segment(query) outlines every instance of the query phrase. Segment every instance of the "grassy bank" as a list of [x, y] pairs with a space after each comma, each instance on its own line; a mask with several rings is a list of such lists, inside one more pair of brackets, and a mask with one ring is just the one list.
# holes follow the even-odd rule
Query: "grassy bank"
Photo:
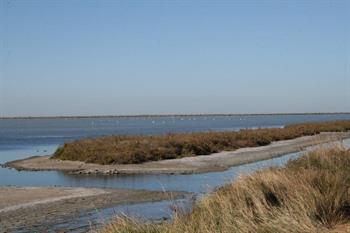
[[284, 140], [296, 138], [301, 136], [314, 135], [323, 132], [337, 132], [350, 130], [350, 120], [346, 121], [337, 121], [317, 123], [308, 123], [289, 125], [283, 128], [241, 130], [237, 132], [208, 132], [151, 136], [109, 136], [92, 139], [83, 139], [64, 144], [63, 146], [57, 149], [52, 158], [66, 160], [81, 161], [100, 164], [125, 164], [140, 163], [148, 161], [153, 161], [199, 155], [206, 155], [222, 151], [230, 151], [245, 147], [251, 147], [267, 145], [274, 141]]
[[276, 168], [260, 171], [248, 176], [240, 177], [237, 181], [223, 187], [208, 197], [200, 201], [189, 214], [178, 214], [173, 221], [160, 224], [144, 224], [124, 218], [120, 218], [103, 228], [100, 233], [175, 233], [179, 232], [194, 233], [210, 233], [219, 232], [223, 233], [236, 232], [242, 233], [249, 232], [326, 232], [343, 225], [342, 229], [346, 232], [343, 224], [350, 227], [350, 151], [339, 147], [331, 149], [315, 151], [287, 164], [285, 168]]

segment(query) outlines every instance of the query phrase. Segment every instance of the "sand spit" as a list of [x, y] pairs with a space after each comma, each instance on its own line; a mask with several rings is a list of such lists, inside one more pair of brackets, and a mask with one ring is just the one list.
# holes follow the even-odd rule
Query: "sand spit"
[[235, 151], [229, 151], [206, 155], [159, 161], [142, 163], [143, 164], [107, 165], [103, 165], [73, 161], [50, 159], [50, 156], [31, 157], [26, 159], [8, 162], [4, 166], [19, 170], [40, 171], [54, 170], [63, 171], [80, 174], [102, 174], [106, 175], [117, 174], [153, 174], [196, 173], [225, 170], [233, 166], [264, 160], [280, 156], [289, 153], [300, 151], [310, 146], [331, 142], [338, 141], [343, 139], [350, 138], [350, 132], [336, 132], [332, 133], [323, 133], [312, 136], [306, 136], [294, 139], [274, 142], [269, 145], [265, 146], [239, 149]]
[[181, 198], [186, 194], [182, 192], [163, 192], [139, 190], [111, 189], [87, 188], [71, 188], [49, 187], [0, 187], [0, 232], [9, 232], [16, 231], [20, 229], [27, 229], [33, 226], [48, 226], [58, 221], [59, 223], [69, 222], [72, 218], [77, 217], [82, 213], [97, 210], [101, 208], [112, 207], [121, 204], [128, 204], [144, 202], [149, 202]]

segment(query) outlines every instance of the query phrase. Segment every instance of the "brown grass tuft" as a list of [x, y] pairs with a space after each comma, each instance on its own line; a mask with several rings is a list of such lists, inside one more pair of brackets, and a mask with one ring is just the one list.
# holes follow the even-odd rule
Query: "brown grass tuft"
[[159, 224], [145, 224], [123, 217], [105, 226], [100, 233], [175, 233], [179, 232], [194, 233], [212, 233], [216, 232], [227, 233], [235, 232], [244, 233], [259, 232], [263, 233], [288, 232], [328, 232], [337, 226], [350, 223], [350, 151], [340, 147], [331, 149], [324, 149], [312, 152], [294, 161], [289, 162], [284, 168], [272, 168], [257, 172], [251, 175], [242, 176], [236, 181], [221, 188], [211, 195], [201, 200], [189, 214], [176, 216], [173, 222], [166, 222]]

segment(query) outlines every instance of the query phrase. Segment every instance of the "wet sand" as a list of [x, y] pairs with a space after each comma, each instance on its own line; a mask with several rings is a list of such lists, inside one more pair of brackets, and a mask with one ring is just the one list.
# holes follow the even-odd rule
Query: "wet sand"
[[265, 146], [239, 149], [235, 151], [220, 152], [215, 154], [160, 161], [150, 162], [139, 164], [111, 165], [103, 165], [73, 161], [50, 159], [50, 156], [31, 157], [26, 159], [8, 162], [4, 166], [21, 170], [39, 171], [50, 170], [66, 171], [71, 173], [84, 174], [102, 174], [106, 175], [117, 174], [145, 174], [150, 173], [154, 174], [195, 173], [199, 173], [225, 170], [233, 166], [269, 159], [289, 153], [300, 151], [310, 146], [336, 141], [348, 138], [350, 138], [350, 132], [344, 132], [340, 133], [323, 133], [313, 136], [307, 136], [289, 140], [274, 142], [269, 145]]
[[121, 204], [128, 204], [166, 200], [181, 198], [186, 194], [183, 192], [165, 192], [138, 190], [112, 189], [86, 188], [70, 188], [48, 187], [0, 187], [0, 232], [8, 232], [17, 231], [21, 229], [27, 229], [33, 226], [42, 226], [49, 225], [56, 222], [67, 222], [71, 219], [78, 216], [82, 213], [102, 208], [111, 207]]

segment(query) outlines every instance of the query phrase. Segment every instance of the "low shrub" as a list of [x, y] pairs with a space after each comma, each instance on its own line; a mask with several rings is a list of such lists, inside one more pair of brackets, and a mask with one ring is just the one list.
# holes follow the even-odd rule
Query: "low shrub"
[[289, 125], [283, 128], [255, 129], [244, 129], [237, 132], [209, 132], [174, 134], [151, 136], [109, 136], [91, 139], [83, 139], [66, 143], [55, 152], [51, 158], [65, 160], [74, 160], [100, 164], [128, 164], [167, 159], [174, 159], [188, 156], [207, 155], [217, 152], [231, 150], [235, 150], [239, 148], [260, 146], [267, 145], [274, 141], [291, 139], [302, 136], [313, 135], [323, 132], [338, 132], [350, 130], [350, 120], [346, 121], [339, 121], [312, 123], [308, 123]]

